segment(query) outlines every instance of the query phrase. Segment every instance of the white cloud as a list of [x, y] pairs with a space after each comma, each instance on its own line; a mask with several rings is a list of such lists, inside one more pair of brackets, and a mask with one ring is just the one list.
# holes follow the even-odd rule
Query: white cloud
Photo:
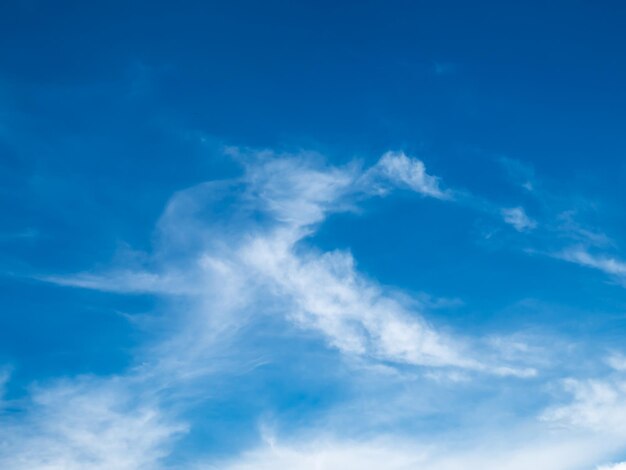
[[40, 280], [60, 285], [122, 293], [155, 293], [176, 295], [188, 294], [192, 293], [180, 275], [169, 274], [163, 275], [142, 271], [134, 271], [123, 269], [97, 274], [85, 272], [66, 276], [53, 275], [39, 277]]
[[440, 179], [427, 173], [424, 163], [420, 160], [408, 157], [404, 152], [390, 152], [384, 154], [379, 161], [370, 171], [370, 176], [375, 175], [381, 176], [396, 185], [406, 187], [421, 194], [439, 199], [449, 199], [451, 195], [440, 188]]
[[[503, 375], [524, 375], [525, 371], [482, 363], [462, 340], [439, 331], [394, 292], [359, 274], [350, 253], [339, 251], [321, 253], [306, 245], [306, 239], [331, 212], [353, 209], [357, 192], [372, 193], [356, 165], [332, 169], [315, 158], [277, 157], [248, 162], [246, 174], [239, 180], [203, 184], [175, 194], [159, 221], [154, 252], [141, 268], [135, 261], [98, 273], [80, 273], [68, 276], [49, 276], [42, 279], [62, 285], [124, 293], [154, 293], [165, 296], [185, 296], [188, 308], [168, 314], [170, 336], [140, 352], [135, 360], [141, 365], [124, 376], [111, 379], [77, 379], [34, 391], [20, 422], [3, 423], [2, 442], [6, 452], [1, 452], [0, 466], [13, 470], [40, 468], [48, 470], [81, 468], [156, 469], [179, 434], [185, 430], [148, 392], [153, 387], [183, 388], [188, 395], [191, 382], [216, 370], [211, 354], [250, 320], [278, 314], [300, 328], [319, 333], [326, 342], [344, 354], [375, 362], [381, 361], [418, 366], [463, 368]], [[434, 177], [416, 171], [424, 165], [409, 165], [406, 183], [416, 190], [440, 197]], [[392, 157], [388, 155], [381, 160], [385, 169]]]
[[590, 379], [586, 380], [568, 379], [563, 382], [566, 391], [572, 395], [572, 401], [565, 405], [552, 407], [544, 413], [542, 419], [562, 426], [586, 429], [605, 434], [611, 434], [626, 437], [626, 380], [619, 378], [609, 379]]
[[[486, 436], [482, 442], [472, 444], [456, 442], [445, 445], [394, 438], [359, 441], [350, 441], [331, 439], [319, 439], [304, 443], [289, 444], [273, 443], [248, 452], [231, 462], [220, 463], [219, 468], [226, 470], [280, 470], [284, 469], [305, 470], [340, 470], [356, 468], [366, 470], [464, 470], [468, 469], [499, 470], [527, 470], [531, 468], [542, 470], [579, 470], [591, 468], [604, 446], [594, 438], [583, 439], [569, 436], [556, 440], [545, 432], [538, 436], [533, 436], [529, 433], [521, 435], [516, 432], [505, 432], [507, 440], [495, 435]], [[198, 464], [197, 470], [212, 468]]]
[[355, 271], [353, 257], [348, 253], [336, 251], [318, 255], [312, 252], [296, 254], [296, 247], [290, 237], [284, 237], [279, 230], [274, 236], [257, 238], [241, 249], [241, 256], [245, 264], [256, 271], [278, 297], [287, 300], [288, 316], [301, 326], [315, 329], [323, 333], [332, 345], [347, 353], [365, 355], [380, 359], [417, 365], [448, 366], [479, 368], [478, 362], [461, 353], [458, 342], [439, 333], [425, 322], [418, 313], [408, 310], [397, 300], [385, 294], [379, 285], [366, 280]]
[[[352, 254], [346, 251], [319, 252], [308, 244], [309, 237], [330, 213], [352, 210], [361, 195], [381, 194], [392, 186], [403, 186], [430, 197], [447, 199], [450, 193], [442, 190], [438, 179], [426, 173], [423, 163], [400, 153], [386, 153], [375, 166], [365, 171], [354, 165], [330, 167], [314, 156], [279, 156], [266, 153], [246, 162], [246, 174], [238, 180], [202, 184], [175, 194], [158, 223], [154, 252], [144, 267], [122, 265], [101, 273], [82, 273], [72, 276], [50, 276], [45, 279], [59, 284], [118, 292], [150, 292], [168, 296], [185, 296], [184, 307], [167, 313], [169, 337], [137, 355], [138, 368], [118, 380], [75, 381], [34, 393], [25, 422], [6, 425], [0, 433], [7, 449], [0, 466], [10, 469], [137, 468], [156, 469], [184, 428], [149, 391], [155, 380], [158, 387], [187, 387], [193, 380], [216, 369], [213, 351], [243, 330], [246, 323], [275, 317], [315, 334], [346, 357], [359, 359], [367, 364], [400, 370], [427, 367], [423, 375], [455, 386], [472, 381], [478, 371], [500, 376], [537, 377], [536, 369], [528, 366], [528, 357], [542, 355], [523, 342], [504, 337], [484, 341], [461, 337], [429, 322], [410, 300], [360, 273]], [[218, 467], [226, 470], [331, 469], [354, 468], [444, 470], [473, 468], [516, 470], [528, 469], [577, 470], [606, 460], [608, 443], [595, 437], [603, 419], [618, 427], [618, 418], [626, 420], [619, 381], [597, 386], [584, 382], [571, 382], [575, 402], [553, 407], [544, 414], [544, 422], [526, 429], [527, 421], [515, 421], [507, 431], [507, 441], [492, 442], [503, 430], [491, 431], [483, 439], [458, 450], [454, 445], [440, 446], [393, 436], [389, 439], [312, 440], [265, 445]], [[528, 230], [533, 223], [521, 208], [513, 208], [509, 222], [518, 230]], [[580, 441], [561, 429], [556, 437], [545, 430], [550, 423], [586, 430]], [[375, 418], [393, 424], [396, 416]], [[412, 402], [423, 390], [411, 389]], [[238, 356], [235, 369], [245, 367]], [[465, 429], [469, 435], [483, 430]], [[356, 405], [352, 414], [362, 413]]]
[[0, 427], [0, 468], [14, 470], [82, 470], [87, 468], [97, 470], [119, 470], [156, 469], [161, 468], [161, 460], [167, 455], [174, 438], [186, 430], [185, 426], [172, 422], [164, 416], [156, 403], [147, 396], [137, 395], [138, 391], [125, 379], [94, 379], [85, 377], [34, 390], [20, 420], [5, 416]]
[[345, 196], [356, 191], [355, 182], [359, 174], [354, 166], [341, 168], [327, 167], [320, 161], [320, 157], [312, 156], [277, 158], [267, 155], [264, 161], [257, 161], [247, 165], [244, 181], [251, 203], [263, 206], [279, 222], [283, 222], [291, 226], [303, 227], [322, 221], [329, 212], [345, 209]]
[[616, 463], [605, 465], [604, 465], [597, 467], [597, 470], [626, 470], [626, 462], [619, 462], [621, 463]]
[[[322, 431], [304, 432], [304, 438], [290, 435], [288, 440], [273, 439], [220, 465], [224, 470], [277, 470], [283, 468], [306, 470], [354, 468], [394, 470], [463, 470], [469, 468], [478, 468], [486, 470], [525, 470], [532, 468], [543, 470], [621, 470], [626, 468], [626, 463], [597, 465], [609, 461], [622, 450], [626, 432], [626, 383], [620, 373], [596, 379], [568, 379], [563, 382], [564, 389], [571, 397], [561, 404], [550, 406], [537, 419], [517, 417], [511, 424], [501, 417], [488, 426], [471, 425], [462, 433], [426, 434], [419, 436], [404, 434], [352, 440], [330, 436]], [[489, 414], [496, 410], [482, 409], [477, 418], [479, 422], [489, 422]], [[208, 468], [199, 464], [198, 469]]]
[[[526, 377], [534, 375], [534, 370], [500, 365], [487, 365], [473, 355], [463, 340], [441, 333], [412, 308], [407, 307], [393, 291], [361, 276], [350, 253], [338, 251], [321, 253], [306, 247], [305, 239], [329, 213], [353, 208], [355, 192], [369, 191], [381, 174], [396, 184], [404, 184], [416, 191], [435, 197], [446, 197], [438, 185], [438, 179], [425, 173], [424, 164], [401, 153], [387, 152], [373, 168], [364, 173], [353, 164], [342, 168], [328, 167], [316, 156], [276, 156], [264, 153], [246, 161], [246, 174], [238, 181], [205, 184], [177, 193], [171, 201], [159, 223], [158, 251], [154, 257], [160, 261], [156, 271], [134, 271], [124, 267], [101, 274], [82, 273], [74, 276], [51, 276], [45, 279], [61, 284], [119, 292], [157, 292], [165, 295], [184, 294], [201, 298], [204, 305], [211, 302], [213, 312], [225, 311], [224, 302], [239, 310], [267, 304], [272, 312], [280, 311], [297, 325], [321, 333], [331, 345], [345, 353], [380, 360], [415, 365], [460, 367], [502, 375]], [[229, 314], [243, 320], [247, 317], [231, 310]], [[217, 298], [221, 308], [215, 308]]]
[[606, 363], [613, 369], [620, 372], [626, 372], [626, 356], [620, 353], [614, 352], [606, 358]]
[[537, 227], [537, 223], [533, 219], [529, 218], [522, 207], [514, 207], [512, 208], [506, 208], [502, 209], [501, 213], [503, 218], [506, 223], [514, 227], [516, 231], [522, 232], [531, 230]]
[[602, 255], [594, 255], [590, 253], [582, 247], [573, 247], [568, 249], [567, 249], [557, 255], [561, 259], [584, 266], [596, 269], [608, 274], [621, 278], [626, 276], [626, 263], [616, 258]]
[[280, 469], [309, 470], [342, 470], [351, 468], [367, 470], [382, 469], [390, 470], [411, 469], [423, 465], [425, 458], [418, 450], [403, 449], [398, 445], [388, 446], [377, 442], [363, 443], [350, 443], [322, 442], [307, 446], [296, 447], [279, 445], [275, 445], [249, 452], [238, 461], [223, 464], [224, 470], [276, 470]]

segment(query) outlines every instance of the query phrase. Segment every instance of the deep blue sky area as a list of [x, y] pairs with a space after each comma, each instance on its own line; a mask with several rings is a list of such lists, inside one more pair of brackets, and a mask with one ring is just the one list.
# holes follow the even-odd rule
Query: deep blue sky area
[[[0, 4], [0, 425], [0, 467], [8, 470], [221, 468], [232, 470], [379, 468], [383, 470], [485, 468], [505, 458], [515, 470], [528, 467], [521, 456], [536, 452], [538, 470], [623, 470], [626, 409], [626, 357], [622, 353], [626, 328], [626, 3], [617, 1], [143, 1], [77, 1], [3, 0]], [[511, 438], [485, 454], [484, 442], [502, 434], [500, 426], [515, 430]], [[437, 457], [452, 442], [451, 461]], [[107, 435], [92, 449], [88, 436]], [[420, 446], [437, 449], [422, 456]]]

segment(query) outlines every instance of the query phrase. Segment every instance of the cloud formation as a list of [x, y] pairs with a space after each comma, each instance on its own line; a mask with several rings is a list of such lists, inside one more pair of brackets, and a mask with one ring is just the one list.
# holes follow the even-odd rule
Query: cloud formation
[[376, 165], [370, 170], [370, 174], [379, 175], [389, 180], [394, 186], [405, 187], [424, 195], [440, 199], [447, 199], [451, 197], [451, 194], [441, 189], [440, 184], [440, 179], [427, 173], [424, 163], [420, 160], [408, 157], [404, 152], [390, 152], [384, 154]]
[[567, 248], [555, 256], [561, 259], [586, 267], [598, 270], [613, 277], [623, 284], [626, 280], [626, 262], [620, 260], [614, 257], [600, 254], [592, 254], [585, 248], [581, 246]]
[[[49, 276], [47, 280], [58, 284], [120, 292], [151, 292], [206, 297], [211, 285], [219, 285], [222, 293], [237, 299], [249, 299], [237, 308], [248, 309], [250, 304], [271, 306], [271, 310], [279, 311], [298, 326], [320, 332], [328, 343], [344, 353], [411, 365], [458, 367], [504, 375], [528, 376], [534, 374], [533, 370], [486, 364], [472, 355], [462, 339], [450, 337], [429, 324], [419, 312], [413, 310], [400, 300], [401, 296], [359, 275], [350, 252], [335, 251], [320, 253], [306, 245], [306, 239], [330, 213], [352, 210], [362, 194], [377, 194], [381, 184], [400, 186], [437, 199], [448, 198], [440, 188], [439, 179], [426, 173], [424, 164], [401, 153], [387, 152], [371, 169], [363, 170], [354, 165], [339, 168], [326, 166], [319, 156], [278, 156], [266, 153], [245, 156], [246, 173], [239, 181], [208, 183], [180, 192], [172, 199], [159, 223], [159, 251], [155, 256], [162, 264], [156, 271], [132, 271], [124, 266], [103, 274], [83, 273], [65, 277]], [[204, 219], [199, 215], [216, 207], [220, 207], [221, 215]]]
[[128, 378], [101, 379], [85, 377], [69, 381], [63, 381], [47, 387], [33, 390], [26, 408], [25, 415], [3, 417], [0, 429], [0, 466], [5, 469], [16, 470], [82, 470], [87, 468], [97, 470], [113, 469], [128, 470], [159, 468], [159, 461], [168, 454], [175, 437], [187, 430], [184, 425], [171, 421], [142, 387], [134, 387]]
[[[386, 196], [395, 188], [412, 191], [439, 204], [457, 200], [460, 193], [445, 188], [440, 178], [427, 173], [424, 163], [401, 152], [386, 152], [375, 165], [364, 169], [357, 163], [331, 167], [318, 154], [281, 154], [230, 149], [230, 153], [244, 165], [243, 176], [232, 180], [203, 183], [176, 193], [168, 203], [156, 227], [153, 252], [137, 259], [122, 260], [107, 270], [39, 277], [54, 284], [126, 294], [153, 294], [171, 303], [159, 326], [168, 333], [141, 347], [127, 373], [109, 377], [80, 377], [36, 387], [22, 406], [20, 419], [3, 419], [1, 465], [12, 470], [93, 468], [164, 469], [177, 442], [193, 429], [193, 419], [183, 419], [175, 397], [183, 396], [196, 403], [207, 401], [206, 384], [262, 367], [264, 359], [247, 350], [250, 331], [279, 324], [285, 335], [303, 332], [348, 365], [350, 372], [344, 383], [365, 379], [369, 373], [379, 374], [365, 395], [320, 412], [325, 426], [316, 423], [291, 430], [289, 439], [272, 439], [218, 463], [218, 469], [326, 469], [361, 468], [445, 470], [472, 468], [520, 470], [530, 468], [577, 470], [610, 460], [622, 434], [602, 432], [603, 440], [594, 438], [604, 422], [619, 430], [625, 401], [622, 381], [612, 378], [595, 381], [571, 378], [564, 382], [573, 399], [544, 409], [539, 405], [519, 416], [513, 415], [505, 427], [516, 436], [494, 447], [492, 442], [503, 433], [502, 425], [479, 424], [506, 399], [498, 383], [528, 382], [531, 388], [543, 379], [527, 344], [512, 338], [465, 336], [431, 320], [418, 301], [359, 272], [357, 260], [346, 250], [320, 251], [309, 239], [331, 214], [356, 210], [364, 198]], [[419, 421], [422, 416], [442, 417], [464, 393], [483, 405], [482, 411], [453, 409], [462, 431], [439, 430], [412, 434], [403, 420]], [[538, 225], [519, 207], [491, 212], [522, 233]], [[572, 254], [578, 262], [619, 275], [619, 264]], [[360, 416], [360, 426], [369, 432], [351, 434], [341, 427], [355, 420], [351, 415]], [[194, 469], [216, 468], [214, 459], [200, 459]], [[450, 402], [433, 404], [440, 393], [450, 394]], [[384, 405], [392, 402], [406, 417]], [[422, 396], [432, 397], [422, 403], [414, 403]], [[389, 382], [389, 390], [378, 382]]]
[[533, 229], [537, 226], [537, 222], [528, 217], [525, 211], [522, 207], [514, 207], [512, 208], [505, 208], [501, 210], [504, 221], [508, 224], [512, 226], [519, 232], [523, 232], [528, 231]]
[[[592, 467], [603, 446], [593, 439], [586, 440], [572, 436], [561, 436], [557, 441], [547, 433], [533, 436], [509, 431], [508, 436], [512, 441], [506, 442], [494, 435], [486, 436], [483, 442], [474, 442], [470, 449], [463, 446], [443, 446], [435, 444], [426, 444], [403, 439], [381, 438], [374, 440], [357, 442], [327, 439], [292, 445], [275, 443], [250, 451], [234, 461], [220, 464], [226, 470], [276, 470], [287, 468], [302, 470], [341, 470], [347, 468], [358, 468], [366, 470], [412, 470], [417, 468], [427, 470], [463, 470], [469, 468], [478, 468], [488, 470], [525, 470], [532, 468], [551, 470], [580, 470]], [[207, 468], [199, 464], [198, 470]]]

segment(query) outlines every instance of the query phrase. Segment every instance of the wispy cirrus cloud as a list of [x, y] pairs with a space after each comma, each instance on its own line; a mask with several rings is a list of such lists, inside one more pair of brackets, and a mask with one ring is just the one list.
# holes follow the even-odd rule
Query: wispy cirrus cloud
[[[536, 355], [518, 338], [464, 336], [429, 318], [411, 298], [362, 274], [351, 252], [343, 250], [320, 251], [309, 243], [310, 237], [330, 214], [355, 210], [363, 198], [387, 195], [394, 187], [409, 190], [440, 203], [459, 200], [460, 193], [446, 188], [441, 179], [428, 173], [423, 162], [401, 153], [387, 153], [369, 169], [356, 163], [331, 167], [318, 155], [231, 150], [244, 167], [243, 176], [227, 181], [202, 183], [172, 196], [156, 226], [154, 249], [141, 263], [122, 260], [107, 270], [39, 278], [59, 285], [121, 293], [152, 293], [172, 303], [162, 321], [163, 334], [138, 350], [133, 367], [120, 376], [95, 379], [78, 378], [33, 391], [20, 419], [7, 424], [6, 444], [10, 450], [3, 463], [9, 469], [36, 468], [164, 468], [177, 441], [193, 429], [193, 423], [181, 418], [171, 396], [191, 397], [194, 404], [208, 400], [206, 384], [232, 374], [246, 374], [265, 363], [262, 355], [249, 354], [247, 341], [250, 331], [278, 322], [286, 335], [304, 331], [347, 364], [346, 384], [366, 375], [365, 370], [380, 370], [394, 378], [389, 389], [376, 385], [370, 393], [319, 414], [327, 425], [291, 430], [292, 439], [274, 439], [217, 464], [227, 470], [297, 468], [363, 468], [447, 470], [465, 468], [500, 468], [506, 459], [509, 470], [527, 469], [531, 462], [550, 469], [578, 470], [583, 462], [591, 466], [606, 460], [617, 444], [596, 441], [590, 433], [579, 439], [566, 430], [556, 438], [550, 437], [551, 422], [534, 419], [533, 411], [511, 419], [507, 429], [515, 428], [516, 441], [494, 450], [491, 443], [503, 430], [491, 425], [481, 428], [486, 440], [469, 440], [471, 432], [435, 434], [444, 441], [429, 440], [427, 432], [413, 437], [398, 409], [416, 421], [452, 404], [416, 403], [416, 397], [427, 393], [436, 398], [440, 392], [481, 395], [471, 384], [487, 381], [496, 391], [498, 381], [541, 380]], [[356, 415], [367, 432], [346, 434], [352, 438], [337, 438]], [[553, 406], [548, 413], [563, 419], [570, 404]], [[200, 459], [197, 468], [215, 468], [215, 459]], [[465, 445], [454, 450], [440, 443], [460, 439]], [[459, 413], [470, 423], [479, 423], [470, 409]], [[374, 408], [365, 417], [362, 408]], [[484, 407], [488, 415], [496, 408]]]
[[573, 398], [571, 403], [561, 406], [557, 406], [550, 409], [543, 415], [543, 419], [567, 427], [587, 429], [594, 431], [623, 436], [626, 435], [626, 382], [621, 378], [612, 378], [608, 379], [590, 379], [586, 380], [574, 379], [567, 379], [562, 382], [565, 390], [571, 394]]
[[[238, 156], [246, 166], [246, 174], [238, 181], [201, 185], [179, 193], [170, 202], [159, 224], [160, 251], [156, 256], [162, 265], [155, 271], [133, 271], [118, 269], [102, 274], [81, 273], [76, 275], [47, 277], [47, 281], [78, 287], [127, 292], [156, 292], [164, 295], [185, 294], [202, 296], [208, 283], [219, 283], [219, 277], [240, 280], [230, 284], [241, 288], [222, 291], [238, 299], [243, 298], [256, 305], [270, 304], [300, 327], [317, 331], [325, 337], [329, 344], [346, 353], [360, 355], [374, 359], [414, 365], [456, 367], [508, 376], [533, 376], [533, 369], [486, 363], [473, 353], [465, 340], [444, 334], [426, 321], [422, 315], [403, 304], [395, 293], [360, 275], [350, 253], [339, 251], [320, 253], [306, 246], [305, 240], [330, 213], [351, 210], [363, 195], [378, 194], [381, 187], [399, 186], [436, 199], [448, 199], [448, 193], [441, 189], [440, 180], [426, 172], [424, 163], [400, 153], [387, 152], [372, 168], [364, 170], [353, 164], [342, 167], [328, 167], [318, 155], [281, 156], [263, 152], [247, 156], [239, 151]], [[222, 205], [218, 219], [202, 220], [198, 214], [214, 204]], [[186, 258], [171, 255], [183, 253], [189, 258], [181, 265], [180, 260]]]
[[516, 207], [512, 208], [505, 208], [501, 211], [504, 221], [508, 224], [512, 226], [519, 232], [523, 232], [528, 231], [533, 229], [537, 227], [537, 222], [529, 217], [525, 212], [524, 208], [520, 207]]
[[414, 308], [420, 302], [406, 303], [403, 296], [359, 273], [351, 253], [344, 251], [320, 252], [305, 242], [330, 213], [352, 210], [361, 198], [382, 194], [380, 188], [402, 187], [435, 199], [448, 199], [439, 180], [426, 172], [424, 164], [403, 154], [385, 153], [380, 162], [365, 171], [354, 163], [343, 167], [328, 167], [319, 156], [254, 153], [243, 157], [244, 176], [231, 181], [205, 183], [174, 194], [157, 225], [154, 251], [140, 267], [136, 261], [116, 264], [108, 270], [73, 274], [43, 276], [38, 279], [58, 285], [128, 294], [152, 293], [163, 298], [184, 298], [185, 309], [173, 309], [164, 320], [170, 334], [138, 350], [134, 365], [123, 375], [98, 378], [80, 377], [38, 387], [21, 406], [20, 419], [3, 419], [3, 466], [10, 469], [161, 468], [173, 445], [189, 429], [186, 421], [179, 419], [167, 396], [181, 394], [203, 401], [203, 388], [195, 385], [210, 377], [256, 366], [242, 358], [229, 360], [227, 366], [215, 362], [214, 358], [228, 356], [229, 343], [250, 323], [259, 325], [276, 315], [296, 328], [318, 334], [328, 346], [346, 356], [386, 367], [418, 367], [456, 369], [499, 376], [532, 377], [536, 371], [524, 365], [504, 363], [476, 350], [472, 342], [436, 327]]
[[546, 184], [541, 184], [533, 167], [519, 160], [508, 158], [500, 158], [499, 162], [508, 173], [513, 182], [522, 186], [529, 191], [539, 209], [539, 217], [530, 218], [523, 206], [500, 209], [504, 222], [512, 226], [516, 231], [528, 235], [527, 244], [524, 250], [530, 253], [541, 254], [589, 268], [595, 269], [604, 273], [621, 284], [626, 284], [626, 263], [616, 254], [617, 244], [598, 224], [584, 223], [585, 218], [597, 218], [599, 205], [595, 202], [579, 195], [571, 195], [565, 196], [549, 189]]
[[616, 279], [621, 282], [626, 282], [626, 262], [614, 257], [601, 254], [593, 254], [583, 246], [570, 247], [556, 254], [557, 258], [586, 267], [598, 270]]
[[132, 378], [105, 378], [81, 377], [76, 379], [62, 381], [46, 387], [38, 387], [33, 390], [26, 404], [24, 413], [0, 416], [0, 467], [13, 470], [28, 470], [32, 469], [51, 470], [107, 469], [134, 470], [142, 468], [161, 468], [160, 462], [168, 453], [176, 438], [186, 431], [186, 426], [168, 418], [160, 408], [154, 395], [141, 387], [133, 386]]
[[617, 470], [623, 468], [623, 463], [605, 464], [598, 466], [598, 462], [610, 462], [620, 451], [626, 431], [623, 423], [626, 404], [626, 389], [622, 370], [617, 367], [616, 372], [594, 379], [566, 379], [560, 383], [568, 396], [561, 403], [549, 406], [536, 418], [518, 419], [513, 428], [502, 422], [495, 426], [484, 427], [470, 437], [466, 435], [449, 435], [445, 438], [413, 440], [410, 436], [380, 436], [374, 439], [346, 440], [323, 432], [303, 440], [289, 436], [281, 440], [273, 437], [258, 447], [224, 463], [222, 467], [231, 470], [297, 468], [305, 470], [319, 468], [330, 470], [344, 468], [381, 468], [392, 470], [419, 468], [430, 470], [457, 470], [472, 468], [520, 470], [530, 468], [569, 470], [595, 469], [600, 470]]
[[390, 152], [384, 154], [377, 163], [366, 174], [366, 178], [367, 184], [372, 184], [372, 179], [376, 184], [376, 179], [380, 179], [387, 180], [391, 186], [404, 187], [426, 196], [433, 197], [439, 199], [452, 199], [452, 192], [441, 189], [441, 179], [427, 173], [424, 163], [420, 160], [408, 157], [404, 152]]
[[565, 237], [590, 247], [607, 248], [615, 245], [614, 241], [605, 233], [596, 227], [587, 227], [582, 225], [576, 221], [576, 211], [571, 209], [562, 212], [557, 215], [556, 220], [558, 220], [557, 232]]

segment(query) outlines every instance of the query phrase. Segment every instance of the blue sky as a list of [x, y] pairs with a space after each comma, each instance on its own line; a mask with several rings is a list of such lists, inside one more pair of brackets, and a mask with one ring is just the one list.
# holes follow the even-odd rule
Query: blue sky
[[46, 469], [337, 470], [341, 469], [428, 470], [486, 469], [619, 470], [626, 468], [626, 226], [623, 215], [626, 192], [626, 90], [626, 6], [620, 2], [325, 2], [59, 2], [8, 0], [0, 6], [0, 465], [7, 470]]

